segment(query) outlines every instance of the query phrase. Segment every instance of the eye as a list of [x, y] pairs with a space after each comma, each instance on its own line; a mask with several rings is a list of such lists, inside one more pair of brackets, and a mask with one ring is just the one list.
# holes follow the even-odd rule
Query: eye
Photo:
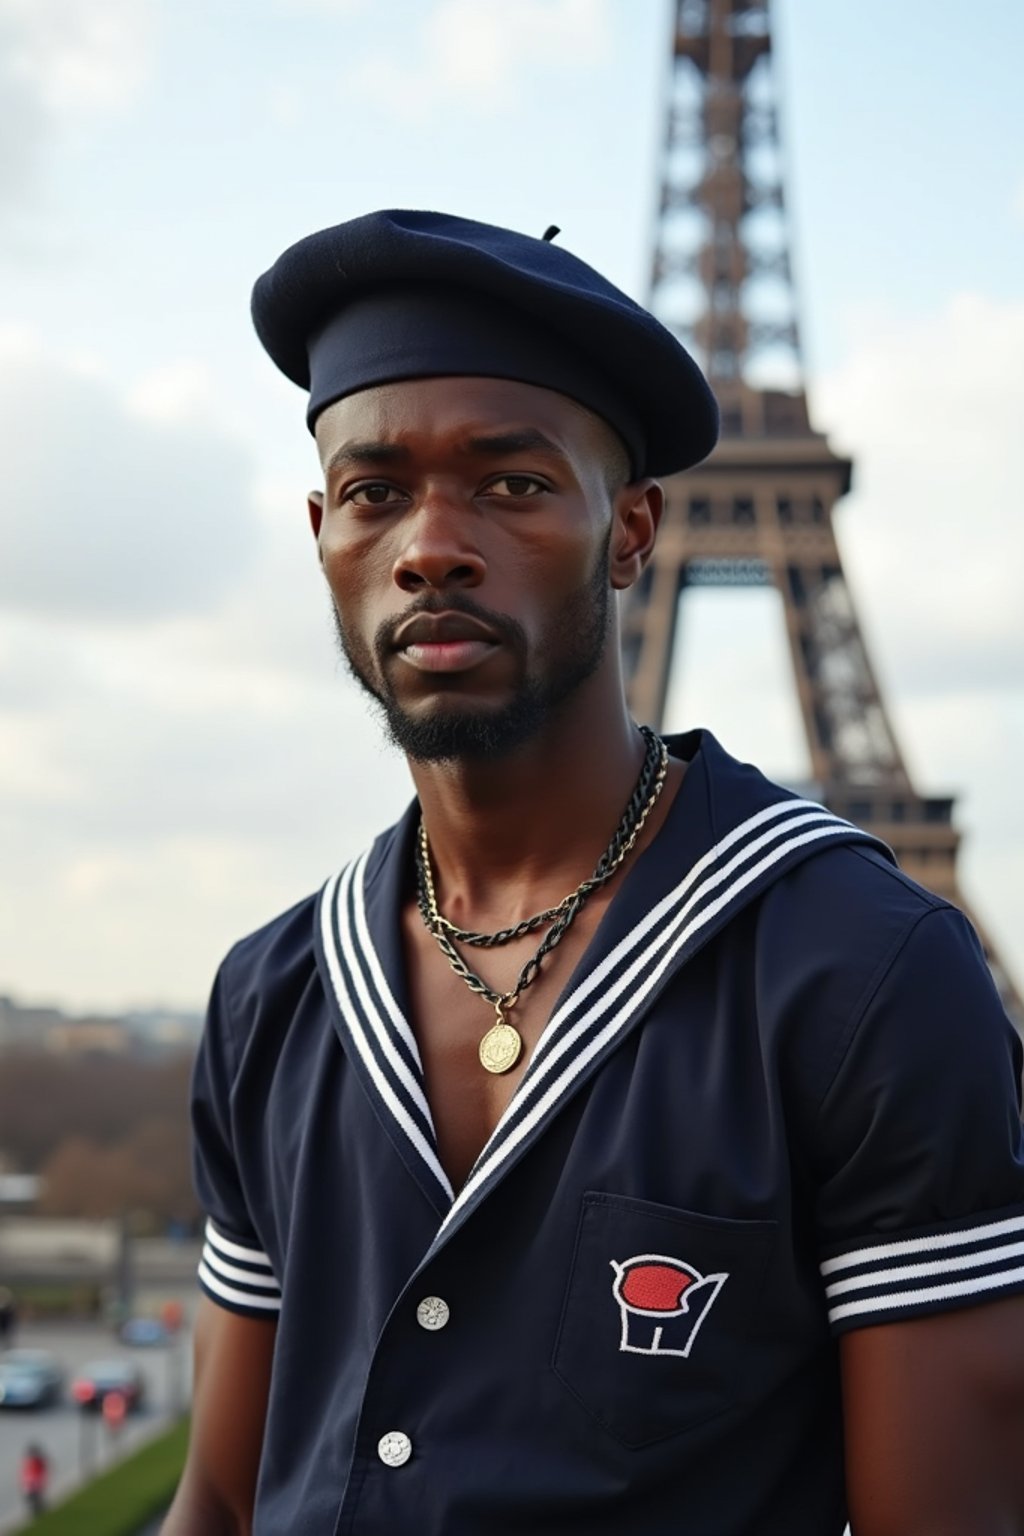
[[490, 482], [486, 489], [488, 493], [497, 493], [500, 497], [517, 498], [525, 498], [545, 493], [548, 489], [547, 484], [536, 476], [525, 474], [505, 474]]
[[340, 498], [341, 503], [348, 502], [357, 507], [381, 507], [401, 498], [402, 493], [386, 482], [363, 482], [344, 491]]

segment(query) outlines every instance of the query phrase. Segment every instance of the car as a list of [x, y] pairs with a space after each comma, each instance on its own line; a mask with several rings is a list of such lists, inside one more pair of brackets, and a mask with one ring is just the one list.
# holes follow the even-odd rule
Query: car
[[118, 1335], [122, 1343], [135, 1347], [152, 1347], [166, 1345], [170, 1339], [170, 1331], [159, 1318], [140, 1316], [126, 1320], [121, 1326]]
[[34, 1349], [11, 1349], [0, 1356], [0, 1409], [35, 1409], [58, 1403], [63, 1393], [65, 1377], [64, 1372], [56, 1357], [47, 1351]]
[[106, 1398], [116, 1396], [122, 1399], [125, 1413], [139, 1410], [145, 1399], [145, 1378], [136, 1363], [130, 1357], [110, 1357], [92, 1361], [81, 1367], [71, 1383], [71, 1395], [84, 1411], [102, 1411]]

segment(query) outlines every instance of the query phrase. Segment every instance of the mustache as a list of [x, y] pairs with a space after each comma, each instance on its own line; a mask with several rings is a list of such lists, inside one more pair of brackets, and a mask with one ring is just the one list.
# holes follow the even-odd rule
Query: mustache
[[397, 649], [396, 636], [401, 627], [417, 616], [423, 614], [436, 616], [443, 613], [458, 613], [477, 621], [491, 630], [511, 649], [521, 655], [527, 650], [527, 639], [524, 629], [515, 619], [488, 609], [462, 593], [430, 593], [417, 600], [402, 613], [381, 623], [375, 632], [374, 643], [376, 654], [380, 657]]

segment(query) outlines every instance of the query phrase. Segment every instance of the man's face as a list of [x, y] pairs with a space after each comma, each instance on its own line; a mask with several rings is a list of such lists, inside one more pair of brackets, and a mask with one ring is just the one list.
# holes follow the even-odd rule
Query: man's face
[[382, 706], [392, 739], [410, 756], [423, 761], [501, 755], [528, 739], [602, 664], [613, 632], [608, 549], [614, 519], [608, 473], [618, 451], [615, 435], [590, 413], [554, 391], [499, 379], [437, 378], [373, 387], [338, 402], [318, 417], [316, 435], [326, 484], [323, 499], [311, 498], [310, 511], [323, 569], [333, 597], [340, 643], [353, 674]]

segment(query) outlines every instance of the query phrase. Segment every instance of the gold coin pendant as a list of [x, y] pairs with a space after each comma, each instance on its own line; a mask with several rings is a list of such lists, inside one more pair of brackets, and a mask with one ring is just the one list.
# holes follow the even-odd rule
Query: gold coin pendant
[[517, 1063], [522, 1051], [522, 1039], [517, 1029], [506, 1022], [500, 1021], [490, 1028], [480, 1041], [479, 1056], [482, 1065], [490, 1073], [501, 1074], [511, 1069]]

